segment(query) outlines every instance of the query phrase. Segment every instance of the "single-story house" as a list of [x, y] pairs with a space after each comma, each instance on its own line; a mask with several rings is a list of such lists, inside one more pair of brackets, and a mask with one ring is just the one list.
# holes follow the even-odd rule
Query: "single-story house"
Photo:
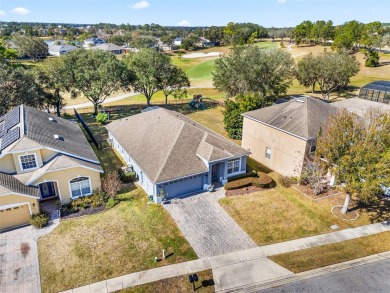
[[59, 57], [72, 51], [78, 49], [75, 46], [67, 44], [61, 45], [56, 45], [52, 44], [48, 46], [49, 55], [53, 56], [57, 56]]
[[21, 105], [13, 109], [0, 118], [0, 230], [22, 225], [27, 223], [31, 215], [39, 213], [39, 203], [44, 200], [53, 199], [65, 204], [81, 196], [88, 196], [101, 187], [100, 175], [103, 171], [97, 158], [79, 126], [75, 123], [27, 106]]
[[110, 52], [116, 55], [122, 54], [122, 52], [123, 48], [114, 44], [110, 43], [103, 43], [105, 44], [96, 45], [95, 47], [91, 47], [90, 49], [95, 50], [101, 50], [105, 51]]
[[355, 114], [363, 118], [364, 118], [367, 112], [371, 110], [383, 111], [387, 111], [390, 112], [390, 104], [386, 104], [381, 102], [374, 101], [356, 97], [354, 98], [345, 99], [343, 100], [332, 103], [332, 105], [338, 108], [342, 109], [346, 109], [346, 110]]
[[111, 122], [107, 127], [109, 139], [112, 146], [128, 165], [137, 174], [140, 184], [147, 194], [157, 200], [157, 195], [163, 193], [167, 199], [204, 190], [210, 187], [215, 182], [225, 183], [229, 177], [245, 173], [247, 158], [250, 152], [240, 147], [234, 143], [183, 115], [176, 112], [159, 108]]
[[94, 37], [92, 38], [91, 38], [84, 40], [83, 46], [84, 48], [88, 48], [94, 46], [102, 44], [106, 43], [105, 42], [103, 39]]
[[290, 100], [287, 102], [244, 113], [243, 118], [242, 147], [251, 152], [251, 157], [262, 164], [279, 173], [286, 176], [299, 176], [307, 158], [315, 151], [317, 138], [320, 130], [325, 124], [331, 114], [336, 114], [338, 109], [330, 104], [316, 98], [303, 96], [299, 98]]

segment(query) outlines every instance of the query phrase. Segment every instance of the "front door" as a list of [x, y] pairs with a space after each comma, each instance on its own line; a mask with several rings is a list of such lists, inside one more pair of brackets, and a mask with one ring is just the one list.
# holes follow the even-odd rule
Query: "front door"
[[212, 181], [217, 181], [217, 164], [216, 164], [212, 166]]
[[41, 198], [43, 199], [57, 196], [56, 192], [55, 183], [53, 182], [44, 182], [46, 183], [41, 183], [39, 186], [41, 194]]

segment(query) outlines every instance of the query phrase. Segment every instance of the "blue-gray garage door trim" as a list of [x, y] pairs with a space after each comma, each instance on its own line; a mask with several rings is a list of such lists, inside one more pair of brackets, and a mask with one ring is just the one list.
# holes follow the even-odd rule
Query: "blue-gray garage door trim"
[[[166, 198], [171, 198], [190, 193], [201, 191], [203, 190], [203, 180], [204, 174], [200, 174], [192, 176], [172, 181], [165, 183], [157, 185], [162, 188], [165, 194], [168, 194]], [[159, 189], [157, 189], [157, 194], [159, 193]]]

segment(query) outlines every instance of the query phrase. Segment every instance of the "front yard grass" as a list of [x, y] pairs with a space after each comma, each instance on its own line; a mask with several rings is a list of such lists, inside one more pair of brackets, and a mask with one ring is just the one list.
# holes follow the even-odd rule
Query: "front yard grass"
[[[189, 283], [188, 275], [184, 275], [182, 276], [166, 279], [159, 281], [134, 287], [121, 290], [116, 293], [151, 293], [162, 292], [167, 293], [188, 292], [192, 292], [193, 288], [191, 283]], [[207, 293], [211, 293], [215, 292], [213, 284], [213, 276], [211, 270], [208, 270], [197, 273], [199, 280], [196, 284], [196, 292]]]
[[[60, 225], [50, 234], [42, 238], [38, 242], [39, 259], [42, 289], [43, 292], [57, 292], [77, 287], [122, 275], [170, 264], [196, 259], [196, 254], [181, 233], [172, 219], [162, 206], [147, 203], [147, 196], [141, 188], [137, 188], [133, 185], [127, 188], [134, 189], [119, 196], [121, 202], [113, 208], [105, 212], [81, 218], [62, 221]], [[161, 258], [161, 250], [166, 249], [167, 255], [172, 254], [168, 258], [157, 263], [153, 262], [155, 256]]]
[[[379, 207], [375, 207], [370, 210], [362, 208], [355, 209], [360, 215], [358, 219], [354, 221], [344, 221], [334, 216], [331, 212], [331, 208], [338, 204], [342, 204], [344, 200], [344, 195], [342, 194], [327, 198], [318, 201], [314, 201], [292, 188], [285, 188], [278, 184], [275, 188], [241, 196], [227, 197], [220, 200], [220, 204], [228, 213], [258, 245], [264, 245], [286, 241], [299, 238], [332, 232], [330, 226], [336, 224], [342, 229], [370, 224], [374, 222], [384, 221], [390, 218], [390, 207], [384, 203]], [[279, 176], [275, 173], [268, 173], [276, 182]]]
[[390, 232], [384, 232], [360, 238], [345, 241], [293, 252], [281, 254], [270, 257], [270, 259], [291, 271], [297, 273], [322, 267], [359, 258], [383, 252], [390, 251]]

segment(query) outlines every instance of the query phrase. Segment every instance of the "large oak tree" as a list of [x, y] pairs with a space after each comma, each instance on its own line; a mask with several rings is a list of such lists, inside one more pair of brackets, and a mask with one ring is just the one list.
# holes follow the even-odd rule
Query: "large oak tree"
[[93, 104], [95, 116], [98, 112], [98, 106], [104, 102], [112, 93], [121, 89], [128, 89], [133, 79], [133, 75], [117, 57], [111, 53], [100, 50], [88, 50], [80, 49], [71, 52], [63, 56], [64, 68], [63, 72], [64, 74], [63, 78], [68, 85], [69, 90], [72, 92], [72, 96], [76, 97], [82, 94]]
[[238, 95], [254, 94], [265, 97], [268, 96], [276, 97], [285, 94], [292, 81], [295, 71], [295, 64], [290, 54], [279, 49], [269, 50], [264, 50], [256, 46], [245, 46], [243, 47], [237, 47], [233, 49], [230, 55], [217, 59], [215, 63], [215, 68], [213, 74], [213, 78], [214, 86], [219, 90], [224, 92], [230, 97]]

